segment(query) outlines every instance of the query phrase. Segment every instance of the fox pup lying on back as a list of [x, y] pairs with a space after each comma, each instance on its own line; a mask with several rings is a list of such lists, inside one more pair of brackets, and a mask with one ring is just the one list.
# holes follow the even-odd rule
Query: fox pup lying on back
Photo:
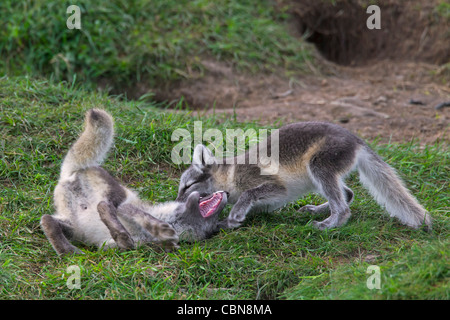
[[[416, 229], [422, 225], [431, 228], [431, 217], [426, 211], [407, 190], [393, 168], [386, 163], [359, 138], [340, 126], [328, 123], [316, 122], [306, 122], [287, 125], [279, 129], [276, 135], [272, 134], [268, 139], [251, 148], [244, 154], [221, 161], [213, 156], [209, 149], [202, 145], [197, 145], [194, 150], [192, 164], [181, 176], [177, 200], [181, 201], [194, 192], [206, 194], [219, 190], [226, 190], [229, 194], [228, 202], [234, 204], [227, 219], [219, 223], [219, 228], [236, 228], [243, 222], [248, 213], [262, 211], [273, 211], [309, 192], [318, 192], [329, 201], [318, 206], [307, 205], [299, 210], [315, 214], [329, 210], [330, 216], [321, 222], [313, 221], [314, 226], [320, 229], [339, 227], [347, 222], [351, 215], [349, 207], [354, 195], [351, 189], [345, 185], [344, 178], [356, 168], [359, 172], [360, 180], [380, 205], [384, 206], [390, 215], [399, 219], [401, 223]], [[273, 144], [278, 147], [277, 174], [267, 174], [268, 169], [266, 161], [260, 161], [260, 154], [270, 155]], [[249, 159], [258, 159], [255, 164], [250, 164]]]
[[169, 202], [157, 205], [150, 205], [140, 200], [136, 193], [122, 185], [100, 166], [113, 143], [113, 119], [105, 110], [93, 109], [86, 113], [84, 131], [68, 152], [62, 164], [60, 178], [54, 192], [54, 202], [56, 211], [55, 215], [44, 215], [41, 219], [41, 226], [48, 239], [58, 254], [79, 253], [82, 252], [69, 241], [76, 241], [105, 248], [116, 247], [123, 249], [133, 249], [138, 243], [154, 242], [162, 244], [163, 248], [170, 249], [176, 247], [179, 239], [198, 240], [209, 237], [216, 228], [219, 213], [227, 202], [226, 192], [216, 192], [201, 199], [198, 192], [194, 192], [181, 201]]

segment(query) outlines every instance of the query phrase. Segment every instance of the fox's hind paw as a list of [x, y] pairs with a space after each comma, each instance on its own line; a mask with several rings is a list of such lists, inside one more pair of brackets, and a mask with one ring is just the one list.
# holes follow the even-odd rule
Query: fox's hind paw
[[158, 237], [160, 241], [161, 245], [162, 248], [167, 252], [175, 251], [179, 248], [178, 244], [179, 240], [179, 238], [175, 231], [170, 225], [166, 223], [162, 223], [159, 227]]
[[166, 241], [161, 244], [161, 246], [164, 250], [166, 252], [173, 252], [179, 249], [180, 248], [179, 246], [176, 242], [172, 242]]

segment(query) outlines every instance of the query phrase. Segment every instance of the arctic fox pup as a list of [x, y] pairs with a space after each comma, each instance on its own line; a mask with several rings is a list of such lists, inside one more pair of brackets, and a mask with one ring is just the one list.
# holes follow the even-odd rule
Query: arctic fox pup
[[133, 249], [139, 243], [153, 242], [161, 244], [165, 249], [176, 248], [180, 238], [189, 241], [204, 239], [210, 236], [217, 227], [218, 215], [227, 202], [227, 194], [221, 191], [213, 192], [201, 199], [198, 192], [194, 192], [181, 201], [176, 201], [155, 205], [151, 205], [141, 201], [136, 193], [122, 185], [100, 166], [113, 143], [114, 128], [113, 119], [105, 110], [92, 109], [86, 112], [84, 131], [68, 152], [62, 164], [60, 177], [54, 192], [54, 202], [56, 213], [52, 215], [44, 215], [41, 219], [41, 225], [46, 236], [58, 254], [83, 253], [69, 241], [76, 241], [105, 248], [116, 247], [123, 249]]
[[[300, 209], [314, 214], [329, 210], [330, 216], [322, 221], [313, 221], [314, 226], [320, 229], [339, 227], [347, 222], [351, 215], [349, 207], [354, 195], [351, 189], [345, 185], [344, 178], [352, 171], [357, 169], [362, 183], [370, 192], [378, 203], [386, 208], [390, 215], [399, 219], [401, 223], [416, 229], [422, 225], [431, 228], [431, 217], [409, 192], [393, 168], [386, 163], [358, 137], [338, 125], [320, 122], [305, 122], [286, 125], [279, 129], [277, 134], [271, 136], [241, 155], [221, 161], [213, 156], [210, 150], [202, 145], [197, 145], [194, 150], [192, 164], [181, 176], [177, 200], [185, 200], [193, 193], [208, 194], [221, 189], [229, 193], [228, 202], [234, 205], [227, 219], [219, 223], [219, 228], [235, 228], [241, 224], [249, 212], [270, 211], [277, 209], [309, 192], [318, 192], [329, 201], [319, 206], [307, 205]], [[271, 154], [272, 145], [278, 146], [278, 163], [270, 163], [271, 168], [258, 156]], [[279, 168], [275, 174], [266, 174], [274, 167]], [[248, 159], [257, 159], [257, 163], [251, 164]]]

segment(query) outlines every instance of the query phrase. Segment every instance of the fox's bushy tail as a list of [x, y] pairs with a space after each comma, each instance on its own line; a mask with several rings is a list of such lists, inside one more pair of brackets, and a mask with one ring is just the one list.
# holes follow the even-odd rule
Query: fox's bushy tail
[[386, 163], [373, 151], [365, 145], [360, 151], [358, 155], [357, 165], [362, 183], [369, 191], [378, 203], [386, 208], [390, 216], [398, 218], [404, 224], [413, 228], [418, 228], [423, 225], [430, 230], [432, 222], [430, 214], [426, 211], [410, 193], [404, 185], [402, 181], [398, 176], [395, 170]]
[[100, 165], [104, 160], [108, 151], [112, 147], [114, 132], [114, 122], [112, 116], [104, 110], [98, 109], [91, 109], [86, 112], [85, 119], [85, 125], [84, 130], [76, 142], [71, 147], [63, 162], [61, 170], [61, 175], [65, 175], [70, 176], [73, 172], [94, 166]]

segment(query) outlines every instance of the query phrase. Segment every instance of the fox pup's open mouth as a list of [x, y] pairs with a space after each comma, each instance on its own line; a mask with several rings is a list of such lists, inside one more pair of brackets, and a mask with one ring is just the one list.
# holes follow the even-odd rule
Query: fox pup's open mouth
[[221, 191], [216, 192], [210, 195], [199, 199], [199, 207], [201, 215], [205, 218], [206, 218], [212, 215], [216, 212], [220, 205], [223, 200], [223, 196], [225, 192]]

